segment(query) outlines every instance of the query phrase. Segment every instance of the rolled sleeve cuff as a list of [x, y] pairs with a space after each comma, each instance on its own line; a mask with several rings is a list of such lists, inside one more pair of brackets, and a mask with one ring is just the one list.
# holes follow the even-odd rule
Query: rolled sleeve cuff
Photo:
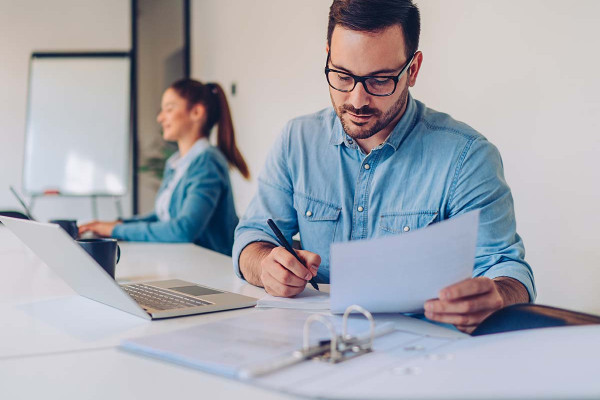
[[148, 241], [150, 240], [147, 235], [148, 229], [148, 222], [134, 222], [130, 223], [124, 223], [118, 224], [114, 227], [112, 232], [110, 236], [119, 240], [130, 241]]
[[239, 234], [236, 238], [233, 246], [232, 253], [233, 266], [235, 274], [240, 278], [246, 280], [241, 272], [239, 264], [239, 258], [241, 254], [245, 247], [252, 243], [257, 242], [267, 242], [272, 244], [276, 246], [279, 246], [275, 238], [261, 231], [257, 230], [253, 230], [251, 231], [247, 231]]
[[111, 235], [112, 237], [117, 239], [120, 240], [126, 240], [124, 233], [124, 223], [120, 223], [122, 224], [117, 224], [113, 229]]
[[530, 304], [534, 302], [537, 296], [532, 274], [530, 272], [525, 266], [515, 262], [506, 262], [504, 263], [496, 264], [485, 272], [483, 276], [493, 279], [500, 277], [507, 277], [515, 279], [524, 285], [529, 295]]

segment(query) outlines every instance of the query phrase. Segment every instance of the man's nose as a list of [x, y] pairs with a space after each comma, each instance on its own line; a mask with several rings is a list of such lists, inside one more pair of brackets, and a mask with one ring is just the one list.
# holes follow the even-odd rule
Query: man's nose
[[349, 102], [354, 108], [359, 109], [364, 106], [368, 105], [370, 103], [371, 95], [366, 92], [363, 82], [357, 82], [357, 83], [353, 90], [349, 94]]

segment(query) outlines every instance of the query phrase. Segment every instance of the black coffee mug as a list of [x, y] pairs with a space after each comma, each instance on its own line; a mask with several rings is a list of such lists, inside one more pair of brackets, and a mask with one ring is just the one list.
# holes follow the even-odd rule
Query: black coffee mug
[[86, 251], [114, 280], [115, 276], [115, 268], [120, 258], [120, 250], [116, 239], [108, 238], [95, 238], [93, 239], [79, 239], [75, 241]]
[[75, 220], [57, 219], [55, 220], [51, 220], [48, 222], [52, 223], [57, 224], [70, 235], [73, 239], [77, 239], [78, 235], [79, 235], [78, 230], [77, 221]]

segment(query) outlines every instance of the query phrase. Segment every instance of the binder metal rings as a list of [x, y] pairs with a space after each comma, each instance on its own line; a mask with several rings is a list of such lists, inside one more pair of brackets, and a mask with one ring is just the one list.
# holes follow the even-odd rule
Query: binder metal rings
[[[372, 347], [375, 334], [375, 323], [371, 313], [362, 307], [357, 305], [351, 305], [345, 311], [343, 317], [343, 326], [342, 335], [336, 335], [334, 326], [329, 319], [322, 315], [318, 314], [314, 314], [308, 317], [304, 325], [302, 354], [303, 358], [315, 358], [332, 363], [337, 363], [372, 351]], [[370, 325], [369, 334], [360, 336], [353, 336], [348, 333], [348, 317], [354, 311], [360, 312], [369, 321]], [[310, 328], [313, 323], [318, 321], [325, 325], [329, 331], [330, 337], [329, 341], [321, 341], [317, 346], [310, 346]]]

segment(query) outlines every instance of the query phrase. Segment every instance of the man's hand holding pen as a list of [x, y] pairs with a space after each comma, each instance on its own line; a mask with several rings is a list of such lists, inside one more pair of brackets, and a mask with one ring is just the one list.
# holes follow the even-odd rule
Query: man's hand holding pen
[[261, 268], [260, 278], [263, 286], [268, 293], [274, 296], [285, 297], [291, 297], [301, 293], [304, 289], [308, 281], [317, 275], [318, 268], [321, 262], [320, 256], [314, 253], [303, 250], [296, 250], [296, 253], [302, 262], [298, 260], [288, 251], [283, 247], [279, 246], [272, 249], [268, 255], [261, 260]]
[[262, 286], [269, 295], [281, 297], [292, 297], [302, 292], [309, 281], [315, 290], [320, 290], [315, 278], [322, 259], [319, 255], [310, 251], [293, 249], [273, 220], [268, 218], [267, 224], [274, 234], [280, 246], [278, 247], [269, 242], [257, 242], [251, 243], [241, 252], [239, 261], [241, 274], [249, 282], [257, 286]]

